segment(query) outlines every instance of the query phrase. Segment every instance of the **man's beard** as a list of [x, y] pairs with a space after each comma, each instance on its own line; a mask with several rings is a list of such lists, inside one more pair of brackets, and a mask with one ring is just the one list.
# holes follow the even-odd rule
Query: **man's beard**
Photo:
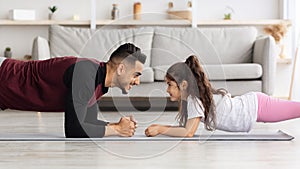
[[128, 90], [127, 92], [125, 88], [127, 85], [128, 84], [118, 79], [117, 80], [117, 84], [119, 85], [117, 85], [121, 90], [123, 95], [124, 94], [128, 94]]

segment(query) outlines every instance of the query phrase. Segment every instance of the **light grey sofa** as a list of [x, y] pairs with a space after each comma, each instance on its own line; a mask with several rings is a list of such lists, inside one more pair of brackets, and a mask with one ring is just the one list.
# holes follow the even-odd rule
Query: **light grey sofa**
[[[46, 59], [51, 57], [68, 56], [93, 57], [106, 62], [110, 55], [117, 47], [125, 42], [131, 42], [141, 48], [143, 52], [147, 55], [147, 59], [141, 80], [141, 85], [134, 87], [128, 96], [137, 97], [163, 97], [168, 96], [166, 92], [166, 84], [163, 82], [165, 73], [169, 66], [177, 62], [185, 60], [189, 55], [194, 54], [198, 56], [212, 84], [216, 88], [225, 88], [233, 95], [240, 95], [249, 91], [259, 91], [272, 95], [274, 87], [275, 65], [275, 44], [274, 39], [270, 36], [257, 37], [257, 31], [255, 27], [229, 27], [189, 28], [157, 27], [144, 27], [125, 29], [102, 29], [92, 30], [85, 28], [66, 27], [55, 25], [49, 28], [49, 39], [45, 39], [41, 37], [37, 37], [34, 41], [32, 57], [36, 59]], [[113, 89], [105, 96], [116, 96], [125, 97], [118, 89]]]

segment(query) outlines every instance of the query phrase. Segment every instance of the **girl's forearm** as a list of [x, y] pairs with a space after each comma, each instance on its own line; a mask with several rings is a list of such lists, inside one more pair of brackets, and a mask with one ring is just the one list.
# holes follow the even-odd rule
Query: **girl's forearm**
[[159, 130], [159, 133], [163, 135], [178, 137], [193, 137], [194, 133], [190, 132], [190, 131], [183, 127], [175, 126], [161, 126]]

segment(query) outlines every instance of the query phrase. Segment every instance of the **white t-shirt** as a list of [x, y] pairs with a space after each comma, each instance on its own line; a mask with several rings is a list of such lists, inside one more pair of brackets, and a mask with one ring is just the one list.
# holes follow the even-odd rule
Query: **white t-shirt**
[[[216, 108], [216, 128], [220, 130], [235, 132], [246, 132], [250, 131], [257, 118], [258, 103], [256, 94], [254, 92], [250, 92], [243, 95], [231, 98], [230, 93], [224, 96], [220, 95], [215, 95], [213, 96]], [[197, 97], [188, 96], [187, 101], [187, 105], [188, 119], [199, 117], [204, 117], [204, 108], [201, 101]], [[203, 120], [204, 118], [200, 119]]]
[[194, 96], [189, 95], [187, 99], [187, 111], [188, 115], [187, 119], [191, 119], [197, 117], [202, 117], [206, 116], [204, 114], [204, 107], [202, 103], [197, 97], [192, 97]]

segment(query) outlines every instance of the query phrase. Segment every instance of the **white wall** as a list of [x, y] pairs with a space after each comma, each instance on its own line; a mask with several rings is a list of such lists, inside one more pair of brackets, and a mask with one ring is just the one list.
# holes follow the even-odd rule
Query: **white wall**
[[[198, 0], [198, 6], [199, 12], [198, 19], [222, 19], [226, 6], [230, 6], [235, 10], [234, 19], [274, 19], [279, 18], [279, 0], [209, 0]], [[88, 19], [90, 16], [90, 0], [25, 0], [27, 1], [19, 0], [0, 0], [0, 18], [7, 18], [9, 8], [10, 9], [36, 9], [37, 19], [46, 19], [48, 14], [48, 6], [53, 5], [58, 5], [57, 18], [60, 19], [70, 19], [75, 14], [80, 15], [81, 19]], [[106, 19], [110, 18], [110, 13], [113, 3], [119, 4], [120, 16], [127, 16], [133, 14], [133, 4], [138, 0], [96, 0], [97, 6], [97, 19]], [[168, 3], [170, 0], [139, 0], [142, 4], [142, 11], [148, 13], [164, 13], [168, 7]], [[188, 0], [172, 0], [174, 4], [174, 8], [181, 9], [185, 9]]]
[[[198, 0], [198, 20], [217, 19], [222, 19], [227, 5], [230, 6], [234, 9], [233, 19], [274, 19], [279, 18], [279, 0], [220, 0]], [[56, 5], [58, 6], [58, 10], [56, 14], [56, 19], [59, 20], [71, 19], [74, 14], [79, 15], [82, 20], [88, 20], [90, 17], [90, 10], [91, 0], [28, 0], [24, 1], [20, 0], [0, 0], [0, 19], [8, 19], [8, 11], [11, 9], [34, 9], [36, 12], [36, 20], [43, 20], [47, 19], [49, 11], [47, 6]], [[0, 26], [0, 54], [1, 56], [6, 45], [12, 47], [14, 53], [14, 57], [19, 58], [23, 57], [26, 54], [31, 54], [31, 49], [30, 45], [32, 42], [34, 37], [38, 35], [45, 37], [47, 37], [47, 26], [34, 26], [28, 27], [6, 26]], [[120, 13], [120, 17], [130, 17], [133, 12], [133, 5], [136, 0], [96, 0], [97, 4], [97, 19], [109, 19], [113, 3], [119, 4]], [[165, 14], [168, 7], [169, 0], [139, 0], [142, 4], [142, 11], [146, 13], [158, 13]], [[186, 8], [187, 0], [173, 0], [174, 8], [178, 9], [182, 9]]]
[[[209, 20], [222, 19], [228, 5], [234, 9], [233, 19], [245, 20], [248, 19], [279, 19], [281, 15], [280, 9], [280, 0], [198, 0], [198, 20]], [[9, 9], [32, 9], [36, 10], [36, 20], [42, 20], [47, 19], [48, 13], [48, 6], [53, 5], [58, 5], [58, 10], [56, 14], [56, 19], [59, 20], [71, 19], [74, 14], [79, 15], [82, 20], [88, 20], [90, 17], [90, 0], [25, 0], [0, 0], [0, 19], [7, 19]], [[13, 51], [13, 57], [17, 58], [21, 58], [26, 54], [30, 54], [33, 38], [39, 35], [48, 38], [47, 26], [0, 26], [0, 56], [3, 55], [3, 51], [6, 46], [10, 46]], [[113, 2], [119, 4], [120, 13], [120, 17], [130, 17], [133, 12], [133, 4], [138, 0], [97, 0], [97, 19], [110, 19], [110, 14]], [[287, 97], [289, 90], [290, 73], [291, 65], [279, 65], [278, 67], [276, 87], [274, 96]], [[142, 11], [145, 13], [165, 13], [168, 7], [168, 3], [170, 0], [139, 0], [142, 4]], [[174, 4], [174, 8], [181, 9], [186, 8], [187, 0], [172, 0]]]

